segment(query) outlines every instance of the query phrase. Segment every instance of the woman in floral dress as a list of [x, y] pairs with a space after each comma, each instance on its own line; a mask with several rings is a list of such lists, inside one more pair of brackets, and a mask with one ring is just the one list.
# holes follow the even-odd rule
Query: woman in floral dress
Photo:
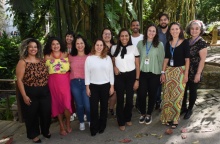
[[[70, 126], [70, 116], [72, 112], [71, 103], [70, 82], [70, 78], [69, 74], [70, 66], [65, 48], [62, 43], [59, 39], [55, 37], [51, 37], [47, 42], [44, 49], [44, 53], [46, 62], [46, 66], [48, 67], [49, 73], [49, 81], [48, 79], [49, 87], [51, 92], [52, 106], [52, 117], [56, 117], [57, 116], [59, 121], [60, 127], [60, 135], [66, 135], [66, 134], [71, 132], [72, 130]], [[63, 114], [66, 118], [66, 123], [65, 121], [66, 129], [65, 129], [63, 122]]]

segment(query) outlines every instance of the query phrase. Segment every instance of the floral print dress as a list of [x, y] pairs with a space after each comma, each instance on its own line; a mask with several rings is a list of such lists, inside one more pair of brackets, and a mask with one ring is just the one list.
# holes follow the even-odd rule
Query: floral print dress
[[62, 114], [64, 111], [65, 110], [69, 110], [71, 114], [72, 112], [71, 104], [71, 100], [70, 83], [70, 78], [69, 74], [70, 66], [68, 59], [69, 58], [62, 58], [58, 59], [51, 59], [46, 61], [46, 66], [48, 67], [49, 73], [49, 77], [48, 82], [51, 93], [52, 105], [52, 117], [56, 117], [58, 114]]

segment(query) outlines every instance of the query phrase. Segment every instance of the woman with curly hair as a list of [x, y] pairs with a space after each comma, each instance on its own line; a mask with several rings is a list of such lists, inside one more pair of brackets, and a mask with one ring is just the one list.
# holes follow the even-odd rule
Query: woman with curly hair
[[46, 139], [52, 137], [49, 130], [51, 122], [51, 98], [49, 89], [48, 84], [48, 70], [42, 57], [42, 48], [40, 43], [37, 39], [29, 38], [22, 41], [20, 48], [20, 59], [17, 65], [16, 70], [16, 74], [18, 87], [20, 92], [19, 96], [21, 104], [21, 108], [24, 119], [27, 132], [27, 138], [32, 139], [34, 143], [41, 143], [41, 139], [38, 137], [41, 133]]
[[[70, 114], [72, 113], [71, 102], [70, 82], [70, 78], [69, 74], [70, 66], [68, 58], [68, 53], [67, 55], [66, 49], [63, 45], [61, 40], [55, 37], [50, 37], [45, 45], [44, 52], [46, 63], [47, 68], [48, 66], [49, 74], [49, 81], [48, 79], [49, 87], [51, 92], [52, 104], [52, 117], [54, 117], [58, 116], [58, 118], [60, 126], [60, 135], [66, 135], [72, 131], [72, 129], [70, 125]], [[66, 130], [63, 123], [63, 115], [65, 116], [66, 120], [65, 124], [66, 126]]]

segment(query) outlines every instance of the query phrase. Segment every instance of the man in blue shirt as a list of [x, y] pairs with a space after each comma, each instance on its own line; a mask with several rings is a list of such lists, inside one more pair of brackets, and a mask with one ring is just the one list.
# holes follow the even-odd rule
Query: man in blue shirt
[[[166, 45], [167, 40], [166, 35], [168, 29], [169, 17], [167, 14], [163, 13], [159, 15], [159, 23], [158, 28], [159, 40], [163, 43], [164, 47], [164, 50]], [[158, 89], [156, 97], [157, 97], [156, 101], [156, 105], [155, 109], [159, 109], [160, 108], [161, 98], [162, 84], [161, 84]]]

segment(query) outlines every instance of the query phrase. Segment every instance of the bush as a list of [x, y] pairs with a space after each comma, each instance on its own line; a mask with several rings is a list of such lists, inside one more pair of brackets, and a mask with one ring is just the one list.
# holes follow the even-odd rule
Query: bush
[[[8, 37], [8, 36], [4, 31], [3, 34], [0, 38], [0, 79], [14, 79], [15, 77], [15, 68], [17, 63], [19, 59], [19, 52], [18, 47], [20, 43], [20, 37]], [[4, 82], [1, 82], [0, 85], [0, 89], [8, 89], [10, 86], [6, 84], [6, 86]]]
[[[13, 120], [13, 111], [12, 113], [11, 108], [12, 104], [16, 101], [16, 97], [14, 94], [13, 96], [9, 96], [9, 104], [10, 108], [5, 110], [0, 110], [0, 120]], [[0, 98], [0, 108], [6, 108], [7, 106], [7, 99], [5, 98]]]

